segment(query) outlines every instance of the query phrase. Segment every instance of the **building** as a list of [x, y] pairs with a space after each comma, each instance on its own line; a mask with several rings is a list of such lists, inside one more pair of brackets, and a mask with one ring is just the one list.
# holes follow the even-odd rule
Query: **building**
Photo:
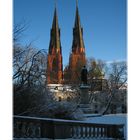
[[[58, 19], [56, 7], [55, 8], [53, 21], [52, 26], [52, 28], [50, 32], [50, 41], [48, 54], [47, 59], [47, 84], [76, 84], [76, 85], [81, 83], [81, 71], [82, 67], [86, 65], [86, 57], [84, 41], [83, 36], [83, 29], [81, 25], [79, 12], [78, 5], [76, 2], [76, 9], [75, 20], [73, 30], [73, 37], [71, 50], [69, 58], [69, 62], [68, 66], [65, 67], [64, 72], [63, 69], [62, 50], [60, 38], [60, 29], [58, 23]], [[92, 81], [92, 87], [96, 84], [94, 83], [99, 83], [98, 85], [102, 86], [102, 77], [100, 80]], [[102, 88], [103, 87], [99, 88], [102, 89]]]
[[63, 71], [62, 54], [62, 50], [60, 38], [60, 29], [58, 23], [58, 19], [56, 7], [55, 8], [53, 22], [51, 31], [50, 32], [50, 41], [48, 54], [47, 59], [47, 84], [58, 84], [62, 83], [63, 77]]
[[83, 66], [86, 65], [85, 47], [84, 45], [83, 34], [83, 28], [81, 27], [80, 18], [78, 7], [78, 3], [76, 6], [76, 13], [74, 26], [73, 31], [73, 39], [71, 52], [69, 58], [69, 65], [64, 71], [64, 77], [65, 83], [74, 84], [79, 84], [80, 82], [80, 72]]

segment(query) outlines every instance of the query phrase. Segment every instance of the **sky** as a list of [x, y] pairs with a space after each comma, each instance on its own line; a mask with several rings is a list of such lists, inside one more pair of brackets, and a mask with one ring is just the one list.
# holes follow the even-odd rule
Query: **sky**
[[[94, 57], [96, 59], [100, 59], [106, 61], [114, 61], [127, 60], [127, 29], [126, 31], [127, 25], [126, 26], [127, 19], [126, 10], [127, 0], [78, 0], [78, 5], [80, 17], [81, 24], [83, 28], [83, 35], [86, 52], [86, 58]], [[33, 41], [34, 46], [40, 49], [44, 49], [48, 50], [50, 39], [50, 30], [52, 26], [53, 15], [54, 15], [55, 0], [14, 0], [13, 9], [14, 25], [19, 23], [26, 22], [29, 27], [25, 30], [21, 40], [22, 44], [27, 44], [32, 41]], [[58, 17], [59, 26], [61, 31], [61, 40], [63, 60], [63, 66], [67, 65], [69, 61], [69, 55], [71, 51], [73, 35], [73, 29], [75, 17], [76, 9], [76, 0], [56, 0], [57, 11]]]

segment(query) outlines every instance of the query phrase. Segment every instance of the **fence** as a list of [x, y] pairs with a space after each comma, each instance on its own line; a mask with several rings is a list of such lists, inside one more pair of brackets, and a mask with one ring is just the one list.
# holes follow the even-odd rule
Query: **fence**
[[119, 125], [103, 124], [86, 123], [81, 121], [62, 120], [56, 119], [37, 118], [33, 117], [18, 116], [14, 116], [14, 138], [43, 138], [60, 139], [73, 138], [71, 139], [90, 138], [98, 138], [103, 139], [110, 138], [114, 138], [118, 140], [124, 140], [124, 126], [123, 124]]

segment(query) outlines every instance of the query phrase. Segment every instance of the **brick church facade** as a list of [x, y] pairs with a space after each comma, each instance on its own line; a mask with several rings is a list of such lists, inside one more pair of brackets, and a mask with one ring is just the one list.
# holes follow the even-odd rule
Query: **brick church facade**
[[86, 65], [85, 46], [84, 47], [83, 32], [83, 28], [81, 27], [79, 11], [78, 10], [78, 5], [76, 5], [76, 13], [74, 26], [73, 31], [73, 36], [72, 47], [71, 52], [69, 58], [69, 65], [63, 70], [62, 50], [60, 38], [60, 31], [58, 23], [58, 19], [57, 15], [56, 6], [55, 9], [52, 27], [50, 35], [50, 41], [48, 54], [47, 59], [47, 84], [79, 84], [80, 82], [80, 72], [83, 66]]
[[48, 54], [47, 59], [47, 84], [57, 84], [62, 83], [63, 77], [63, 71], [62, 54], [62, 49], [60, 39], [60, 29], [58, 24], [58, 20], [56, 8], [55, 9], [53, 21], [52, 28], [50, 34], [50, 41]]
[[[76, 13], [74, 26], [73, 31], [73, 37], [72, 48], [69, 58], [69, 65], [67, 69], [67, 70], [64, 71], [64, 76], [65, 82], [68, 82], [70, 84], [79, 84], [80, 80], [80, 73], [83, 66], [86, 65], [85, 47], [84, 45], [83, 34], [83, 28], [81, 26], [79, 13], [78, 8], [78, 6], [76, 6]], [[66, 77], [69, 76], [68, 78]]]

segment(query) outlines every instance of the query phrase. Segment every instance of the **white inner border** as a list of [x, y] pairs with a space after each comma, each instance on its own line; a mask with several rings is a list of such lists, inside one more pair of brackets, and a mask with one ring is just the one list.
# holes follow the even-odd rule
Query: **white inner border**
[[0, 140], [12, 140], [12, 0], [0, 0]]

